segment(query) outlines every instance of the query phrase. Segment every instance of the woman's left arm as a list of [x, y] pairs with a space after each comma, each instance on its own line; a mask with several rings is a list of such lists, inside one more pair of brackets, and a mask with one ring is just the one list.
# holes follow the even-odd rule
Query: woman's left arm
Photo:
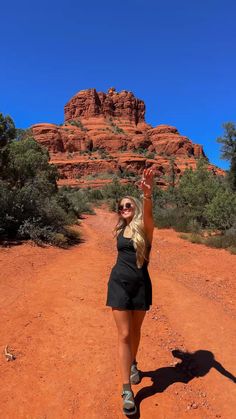
[[152, 206], [152, 200], [153, 180], [154, 172], [152, 168], [146, 168], [148, 169], [144, 169], [142, 179], [140, 185], [140, 186], [143, 191], [143, 217], [144, 227], [145, 233], [150, 244], [152, 243], [153, 232], [154, 228], [154, 224]]

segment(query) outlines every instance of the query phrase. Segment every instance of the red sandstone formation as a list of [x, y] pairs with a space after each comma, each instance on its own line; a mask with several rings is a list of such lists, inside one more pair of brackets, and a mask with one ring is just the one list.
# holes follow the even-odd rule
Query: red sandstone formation
[[137, 125], [140, 122], [144, 122], [145, 109], [145, 105], [143, 101], [136, 98], [135, 97], [132, 92], [124, 90], [119, 93], [113, 88], [110, 88], [107, 93], [98, 92], [94, 89], [83, 90], [77, 93], [65, 106], [65, 123], [82, 117], [85, 118], [100, 116], [120, 118], [125, 120], [127, 119]]
[[[187, 167], [196, 168], [197, 160], [201, 157], [206, 157], [201, 145], [195, 144], [185, 136], [180, 135], [176, 127], [165, 125], [160, 125], [154, 128], [145, 122], [145, 105], [143, 101], [137, 98], [130, 92], [124, 90], [119, 93], [112, 87], [107, 93], [98, 92], [94, 89], [83, 90], [77, 93], [65, 106], [65, 123], [60, 126], [46, 123], [33, 125], [32, 130], [34, 138], [48, 149], [51, 157], [51, 162], [57, 165], [62, 178], [58, 181], [59, 185], [65, 184], [84, 187], [89, 186], [99, 187], [106, 182], [111, 181], [111, 174], [116, 174], [125, 177], [125, 173], [130, 172], [137, 174], [141, 173], [144, 167], [151, 165], [155, 166], [157, 184], [164, 188], [168, 186], [170, 172], [174, 170], [176, 177], [176, 182]], [[207, 166], [214, 174], [224, 175], [224, 171], [210, 164]]]

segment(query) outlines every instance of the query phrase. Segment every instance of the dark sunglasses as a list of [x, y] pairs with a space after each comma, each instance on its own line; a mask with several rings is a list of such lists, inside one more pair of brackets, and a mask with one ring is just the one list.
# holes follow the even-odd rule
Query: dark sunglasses
[[118, 206], [118, 210], [119, 212], [123, 210], [124, 209], [129, 209], [133, 208], [133, 205], [130, 203], [125, 203], [124, 205], [120, 205]]

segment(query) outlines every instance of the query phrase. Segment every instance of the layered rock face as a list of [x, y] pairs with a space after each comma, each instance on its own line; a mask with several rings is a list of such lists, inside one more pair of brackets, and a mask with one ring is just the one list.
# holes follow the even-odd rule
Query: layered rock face
[[145, 105], [143, 101], [136, 98], [135, 97], [132, 92], [122, 91], [120, 93], [116, 92], [115, 88], [110, 88], [107, 93], [98, 92], [94, 89], [83, 90], [79, 92], [66, 104], [64, 109], [65, 113], [65, 122], [76, 120], [76, 118], [88, 118], [100, 116], [120, 118], [132, 122], [136, 125], [141, 122], [144, 122], [145, 110]]
[[[140, 174], [144, 168], [151, 165], [155, 168], [157, 184], [166, 189], [174, 174], [176, 184], [183, 171], [188, 167], [196, 168], [197, 160], [201, 157], [206, 157], [201, 145], [195, 144], [185, 136], [180, 135], [176, 127], [165, 125], [160, 125], [154, 128], [145, 122], [145, 105], [143, 101], [137, 98], [130, 92], [124, 90], [119, 93], [112, 87], [107, 93], [98, 92], [94, 89], [79, 91], [65, 106], [65, 122], [62, 126], [46, 123], [36, 124], [31, 127], [35, 139], [49, 150], [52, 163], [57, 165], [61, 176], [59, 185], [85, 186], [100, 187], [105, 183], [111, 181], [112, 175], [116, 174], [121, 177], [122, 182], [128, 182], [131, 174], [136, 175]], [[216, 174], [224, 175], [224, 171], [210, 164], [207, 167]]]

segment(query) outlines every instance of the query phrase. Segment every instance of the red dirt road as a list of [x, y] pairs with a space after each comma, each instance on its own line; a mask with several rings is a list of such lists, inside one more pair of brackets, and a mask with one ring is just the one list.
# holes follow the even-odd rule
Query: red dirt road
[[[117, 334], [110, 308], [105, 306], [107, 283], [110, 271], [116, 259], [116, 244], [111, 232], [115, 222], [115, 215], [100, 207], [94, 215], [86, 215], [79, 228], [85, 241], [67, 251], [51, 247], [40, 248], [29, 243], [9, 248], [0, 248], [0, 254], [1, 360], [0, 419], [6, 419], [119, 419], [123, 418], [121, 392], [121, 381], [117, 349]], [[233, 377], [236, 373], [235, 361], [236, 277], [236, 257], [225, 251], [190, 243], [178, 237], [178, 233], [170, 229], [155, 230], [149, 270], [153, 286], [153, 305], [143, 323], [141, 343], [137, 359], [142, 375], [141, 383], [133, 387], [140, 413], [134, 418], [150, 419], [215, 418], [233, 419], [235, 415], [236, 387]], [[200, 376], [191, 378], [175, 367], [176, 360], [170, 351], [175, 348], [190, 351]], [[3, 352], [6, 345], [17, 358], [13, 361], [7, 362]]]

